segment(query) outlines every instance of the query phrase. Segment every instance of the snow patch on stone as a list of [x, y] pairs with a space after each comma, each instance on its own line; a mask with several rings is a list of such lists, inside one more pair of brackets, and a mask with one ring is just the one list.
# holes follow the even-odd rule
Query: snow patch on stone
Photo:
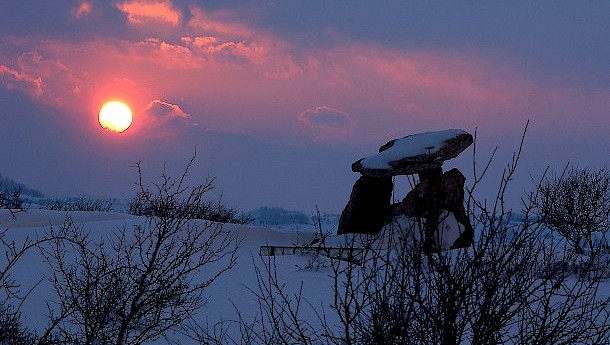
[[411, 135], [395, 140], [392, 146], [385, 150], [377, 154], [365, 158], [360, 162], [365, 169], [373, 169], [392, 170], [390, 163], [409, 157], [435, 153], [442, 147], [445, 142], [462, 134], [468, 134], [465, 131], [457, 129], [420, 133]]

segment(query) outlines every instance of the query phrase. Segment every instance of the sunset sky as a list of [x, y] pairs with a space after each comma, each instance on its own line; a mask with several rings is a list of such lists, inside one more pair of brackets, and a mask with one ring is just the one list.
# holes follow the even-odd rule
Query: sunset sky
[[[569, 162], [578, 166], [610, 167], [610, 1], [489, 1], [477, 3], [457, 1], [294, 1], [290, 0], [246, 1], [2, 0], [0, 10], [0, 173], [51, 196], [84, 195], [99, 197], [129, 197], [134, 195], [135, 163], [141, 160], [146, 179], [155, 180], [165, 165], [171, 174], [177, 174], [196, 151], [197, 157], [189, 178], [196, 182], [213, 176], [225, 202], [246, 210], [264, 205], [311, 211], [318, 204], [323, 211], [338, 212], [344, 206], [357, 175], [350, 170], [351, 162], [373, 153], [388, 140], [417, 132], [458, 128], [477, 133], [481, 165], [496, 145], [500, 146], [493, 172], [497, 175], [517, 147], [524, 125], [530, 120], [517, 190], [541, 174], [547, 166], [560, 170]], [[101, 105], [110, 100], [121, 100], [133, 109], [134, 122], [128, 130], [119, 134], [102, 129], [97, 118]], [[472, 149], [445, 167], [458, 166], [471, 181]]]

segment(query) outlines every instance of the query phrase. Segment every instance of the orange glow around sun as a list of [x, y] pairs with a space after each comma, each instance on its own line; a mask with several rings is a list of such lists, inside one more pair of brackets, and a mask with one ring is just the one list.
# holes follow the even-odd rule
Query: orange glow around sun
[[122, 132], [129, 128], [132, 122], [133, 118], [132, 113], [129, 107], [124, 103], [117, 101], [111, 101], [104, 104], [99, 113], [99, 122], [101, 126], [105, 129], [116, 132]]

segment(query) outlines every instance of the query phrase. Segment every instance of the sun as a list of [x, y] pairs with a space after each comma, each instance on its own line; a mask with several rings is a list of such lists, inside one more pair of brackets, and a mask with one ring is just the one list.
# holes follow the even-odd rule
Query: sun
[[102, 128], [112, 131], [117, 132], [122, 132], [129, 128], [132, 122], [133, 118], [132, 113], [130, 109], [125, 103], [118, 101], [111, 101], [104, 104], [99, 113], [99, 122]]

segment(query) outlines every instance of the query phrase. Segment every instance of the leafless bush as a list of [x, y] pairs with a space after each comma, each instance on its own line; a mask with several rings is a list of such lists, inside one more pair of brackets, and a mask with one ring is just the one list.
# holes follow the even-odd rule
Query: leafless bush
[[73, 197], [75, 198], [53, 199], [47, 199], [40, 203], [40, 208], [43, 209], [59, 211], [97, 211], [108, 212], [113, 210], [114, 204], [113, 200], [91, 199], [83, 197]]
[[18, 212], [24, 211], [28, 207], [29, 201], [28, 199], [22, 197], [21, 192], [21, 186], [11, 190], [6, 188], [2, 189], [0, 185], [0, 209], [8, 209], [13, 216]]
[[8, 304], [0, 303], [0, 344], [13, 345], [29, 345], [37, 343], [37, 336], [31, 331], [24, 328], [20, 319], [21, 314]]
[[595, 253], [595, 235], [600, 235], [601, 240], [605, 239], [605, 235], [610, 228], [610, 171], [605, 169], [595, 170], [587, 169], [567, 168], [561, 175], [545, 178], [541, 184], [536, 198], [532, 201], [536, 207], [536, 214], [549, 228], [563, 236], [578, 253], [583, 254], [583, 241], [589, 253]]
[[[414, 233], [424, 227], [416, 221], [387, 227], [374, 241], [362, 241], [355, 235], [344, 245], [370, 248], [362, 266], [339, 260], [332, 261], [333, 300], [318, 313], [318, 323], [305, 318], [301, 308], [315, 301], [304, 301], [300, 293], [292, 295], [286, 292], [272, 264], [267, 264], [259, 275], [259, 286], [255, 293], [261, 307], [261, 316], [246, 329], [256, 328], [254, 342], [260, 344], [471, 344], [601, 344], [610, 342], [610, 301], [598, 294], [604, 276], [600, 270], [581, 268], [598, 266], [585, 264], [583, 256], [567, 250], [566, 246], [545, 236], [545, 224], [533, 220], [535, 205], [528, 201], [519, 217], [505, 207], [504, 197], [519, 163], [522, 144], [501, 176], [496, 196], [491, 202], [475, 200], [472, 193], [487, 171], [491, 160], [480, 175], [475, 174], [469, 191], [468, 212], [479, 235], [472, 247], [430, 254], [414, 238]], [[538, 187], [527, 200], [535, 200], [544, 188]]]
[[[235, 235], [224, 230], [221, 224], [191, 219], [192, 208], [196, 208], [209, 188], [208, 183], [187, 188], [183, 183], [191, 163], [177, 181], [163, 174], [161, 183], [154, 185], [152, 191], [143, 184], [140, 170], [139, 195], [147, 205], [154, 207], [155, 213], [147, 217], [145, 224], [109, 232], [107, 237], [94, 236], [69, 220], [59, 229], [52, 229], [49, 237], [53, 239], [49, 245], [41, 247], [43, 255], [51, 270], [50, 279], [58, 296], [57, 304], [49, 304], [50, 325], [42, 339], [54, 335], [67, 344], [143, 344], [169, 335], [171, 331], [189, 332], [182, 326], [192, 319], [206, 302], [205, 291], [220, 275], [233, 267], [236, 261], [236, 252], [240, 241]], [[181, 209], [174, 208], [178, 201]]]
[[[214, 182], [214, 178], [208, 178], [202, 184], [198, 185], [199, 193], [195, 198], [189, 199], [180, 199], [175, 196], [167, 195], [164, 191], [168, 186], [164, 184], [169, 182], [163, 173], [163, 185], [156, 185], [157, 192], [165, 197], [162, 199], [151, 197], [151, 191], [141, 189], [135, 198], [130, 202], [128, 213], [139, 216], [151, 216], [166, 217], [170, 216], [185, 217], [191, 219], [202, 219], [222, 223], [248, 224], [254, 221], [252, 217], [238, 211], [237, 209], [226, 206], [222, 203], [222, 197], [216, 202], [204, 199], [207, 193], [215, 188]], [[136, 165], [140, 170], [140, 164]]]
[[50, 240], [46, 237], [39, 238], [27, 236], [21, 241], [12, 240], [8, 234], [9, 230], [2, 230], [0, 233], [0, 344], [23, 345], [37, 344], [41, 345], [54, 344], [58, 343], [54, 337], [49, 337], [43, 340], [37, 337], [34, 331], [24, 327], [21, 321], [21, 316], [20, 307], [24, 300], [30, 295], [37, 284], [24, 290], [18, 279], [12, 272], [15, 267], [26, 254]]

